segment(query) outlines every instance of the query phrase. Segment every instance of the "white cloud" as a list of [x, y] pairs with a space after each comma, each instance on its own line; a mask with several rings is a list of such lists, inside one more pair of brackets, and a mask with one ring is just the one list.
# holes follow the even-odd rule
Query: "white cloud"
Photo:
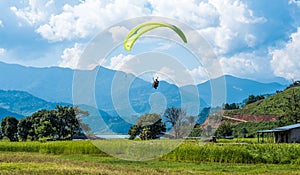
[[283, 77], [287, 79], [300, 79], [300, 46], [300, 26], [295, 34], [294, 32], [290, 37], [291, 39], [282, 49], [278, 49], [271, 51], [272, 56], [271, 65], [274, 71], [275, 75]]
[[216, 10], [214, 6], [212, 4], [204, 2], [197, 2], [192, 0], [188, 1], [184, 0], [176, 0], [178, 1], [170, 0], [159, 1], [155, 0], [149, 0], [150, 3], [153, 8], [153, 10], [152, 15], [157, 16], [161, 16], [178, 19], [179, 20], [188, 24], [197, 29], [208, 27], [210, 27], [218, 25], [219, 21], [219, 15]]
[[243, 77], [246, 75], [255, 74], [260, 71], [259, 65], [258, 65], [253, 57], [253, 55], [249, 54], [250, 55], [244, 54], [239, 54], [232, 57], [228, 58], [223, 57], [219, 59], [222, 66], [224, 73], [227, 74], [234, 75], [238, 77]]
[[75, 69], [78, 68], [78, 64], [80, 57], [83, 52], [83, 45], [79, 44], [80, 43], [75, 43], [73, 48], [67, 48], [64, 50], [62, 56], [61, 54], [61, 59], [59, 63], [57, 64], [62, 67], [66, 67]]
[[163, 67], [159, 70], [157, 71], [155, 76], [153, 77], [158, 77], [160, 81], [161, 80], [164, 80], [169, 82], [173, 82], [176, 81], [176, 71], [170, 68], [165, 66], [166, 67]]
[[215, 52], [219, 55], [227, 54], [235, 51], [241, 49], [239, 48], [254, 47], [256, 43], [255, 37], [256, 38], [255, 34], [249, 34], [253, 28], [253, 26], [257, 24], [264, 23], [268, 20], [263, 17], [256, 17], [253, 11], [248, 8], [244, 3], [238, 0], [227, 0], [223, 1], [215, 0], [209, 0], [208, 3], [214, 6], [219, 15], [220, 24], [216, 27], [210, 27], [200, 30], [200, 32], [209, 42], [213, 44], [215, 48]]
[[[249, 9], [241, 0], [230, 0], [220, 1], [216, 0], [198, 1], [194, 0], [190, 1], [180, 0], [175, 1], [171, 0], [158, 1], [154, 0], [136, 0], [132, 1], [126, 0], [100, 1], [102, 0], [87, 0], [81, 3], [74, 5], [65, 4], [59, 14], [54, 14], [50, 15], [42, 10], [41, 4], [45, 4], [44, 0], [43, 2], [31, 0], [28, 7], [20, 10], [12, 7], [18, 16], [25, 19], [30, 23], [35, 23], [43, 18], [48, 17], [47, 22], [37, 27], [36, 32], [46, 39], [52, 41], [57, 41], [70, 40], [78, 38], [85, 38], [96, 34], [105, 28], [117, 22], [130, 18], [150, 15], [159, 16], [177, 19], [200, 31], [214, 46], [217, 53], [222, 55], [239, 49], [245, 47], [254, 47], [257, 42], [255, 33], [251, 33], [252, 24], [263, 23], [267, 20], [263, 17], [256, 17], [253, 10]], [[113, 38], [116, 42], [119, 38], [127, 29], [123, 28], [112, 28], [110, 32], [114, 32]], [[55, 2], [51, 1], [47, 1], [50, 7]], [[150, 8], [146, 6], [147, 3], [152, 7]]]
[[134, 55], [126, 55], [120, 54], [116, 56], [115, 56], [110, 59], [110, 62], [108, 68], [111, 69], [116, 70], [129, 72], [134, 73], [132, 69], [127, 66], [126, 67], [127, 62], [128, 62], [134, 58]]
[[54, 3], [54, 1], [52, 0], [29, 0], [28, 2], [28, 6], [22, 9], [18, 9], [18, 8], [14, 6], [10, 7], [10, 10], [18, 17], [24, 20], [31, 25], [34, 25], [41, 22], [45, 21], [49, 15], [50, 9], [53, 7], [51, 7]]
[[159, 80], [163, 80], [177, 85], [178, 86], [182, 86], [194, 84], [198, 83], [198, 82], [194, 76], [189, 70], [184, 68], [185, 67], [175, 67], [171, 65], [167, 65], [169, 66], [164, 66], [157, 70], [154, 76], [159, 78]]
[[2, 48], [0, 48], [0, 55], [5, 54], [6, 53], [6, 49]]
[[296, 3], [300, 8], [300, 1], [298, 0], [289, 0], [289, 4]]
[[68, 5], [69, 4], [64, 5], [62, 13], [56, 15], [52, 15], [48, 23], [40, 26], [36, 31], [36, 32], [40, 33], [43, 37], [51, 41], [61, 41], [66, 39], [70, 40], [76, 38], [84, 38], [98, 33], [105, 28], [113, 24], [122, 20], [134, 17], [143, 16], [149, 14], [150, 10], [144, 7], [143, 9], [145, 1], [139, 1], [119, 0], [111, 1], [91, 0], [87, 0], [84, 2], [74, 6]]
[[111, 28], [110, 28], [109, 32], [112, 34], [112, 38], [114, 42], [118, 43], [124, 40], [124, 36], [126, 36], [129, 31], [128, 29], [122, 26], [116, 26]]
[[[285, 42], [285, 39], [289, 32], [294, 30], [293, 26], [299, 26], [298, 15], [300, 11], [296, 4], [300, 5], [296, 0], [278, 0], [278, 3], [270, 3], [268, 7], [266, 2], [260, 1], [230, 0], [225, 0], [221, 1], [217, 0], [166, 0], [162, 1], [152, 0], [97, 0], [73, 1], [65, 0], [61, 1], [47, 0], [27, 0], [10, 7], [10, 10], [21, 20], [17, 21], [21, 27], [27, 23], [33, 26], [36, 32], [49, 41], [62, 41], [69, 40], [73, 42], [82, 42], [100, 32], [104, 29], [120, 21], [136, 17], [149, 16], [156, 16], [165, 17], [178, 20], [185, 23], [189, 26], [200, 32], [204, 38], [208, 40], [220, 60], [225, 73], [236, 75], [250, 76], [255, 75], [259, 78], [260, 74], [271, 73], [288, 78], [299, 77], [299, 57], [295, 57], [300, 54], [296, 46], [299, 45], [299, 38], [297, 33], [291, 35], [291, 41], [286, 44], [283, 48], [271, 50], [269, 56], [267, 48], [273, 47], [277, 42]], [[61, 56], [61, 60], [57, 62], [61, 66], [75, 68], [83, 49], [83, 45], [77, 43], [71, 48], [66, 48]], [[114, 57], [109, 64], [109, 68], [131, 71], [136, 60], [132, 60], [133, 55], [120, 55]], [[121, 42], [128, 31], [129, 30], [121, 26], [117, 26], [110, 29], [114, 42]], [[206, 73], [199, 67], [187, 72], [198, 82], [200, 82], [206, 79]], [[159, 46], [153, 51], [169, 50], [173, 49], [172, 42], [164, 44], [156, 43]], [[265, 51], [262, 56], [254, 52], [259, 48]], [[193, 38], [189, 38], [187, 42], [192, 43]], [[0, 28], [3, 27], [3, 23], [0, 19]], [[146, 42], [146, 38], [138, 42]], [[280, 10], [280, 13], [273, 13], [278, 10]], [[49, 45], [57, 43], [49, 42]], [[125, 62], [131, 60], [130, 64]], [[10, 53], [12, 49], [8, 48]], [[62, 44], [69, 43], [68, 41]]]
[[103, 58], [88, 59], [84, 59], [81, 57], [84, 52], [85, 46], [84, 44], [77, 43], [76, 42], [72, 48], [66, 48], [61, 56], [61, 60], [58, 63], [59, 66], [73, 69], [82, 70], [91, 70], [98, 66], [105, 64], [105, 59]]
[[0, 19], [0, 28], [4, 26], [2, 21]]
[[206, 71], [202, 66], [198, 66], [198, 67], [191, 70], [188, 70], [188, 73], [193, 77], [194, 81], [198, 84], [203, 82], [209, 80], [209, 77]]

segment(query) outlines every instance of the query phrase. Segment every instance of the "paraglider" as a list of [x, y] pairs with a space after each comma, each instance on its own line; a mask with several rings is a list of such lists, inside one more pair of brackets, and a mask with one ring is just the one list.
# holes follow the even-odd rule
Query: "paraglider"
[[154, 77], [153, 80], [152, 87], [156, 89], [157, 89], [157, 88], [159, 84], [158, 77], [154, 80]]
[[[129, 32], [124, 40], [124, 46], [125, 50], [130, 51], [137, 39], [142, 35], [147, 32], [156, 28], [163, 27], [169, 28], [170, 29], [177, 33], [184, 43], [187, 43], [187, 40], [184, 33], [183, 33], [181, 29], [174, 25], [162, 22], [145, 22], [135, 27]], [[158, 77], [155, 80], [153, 79], [152, 87], [156, 89], [158, 89], [157, 88], [159, 84]]]
[[149, 31], [159, 27], [166, 27], [171, 29], [177, 33], [183, 41], [185, 43], [187, 43], [187, 40], [184, 34], [181, 29], [180, 30], [177, 26], [162, 22], [145, 22], [135, 27], [129, 32], [124, 41], [124, 48], [128, 51], [130, 51], [132, 47], [138, 38], [143, 34]]

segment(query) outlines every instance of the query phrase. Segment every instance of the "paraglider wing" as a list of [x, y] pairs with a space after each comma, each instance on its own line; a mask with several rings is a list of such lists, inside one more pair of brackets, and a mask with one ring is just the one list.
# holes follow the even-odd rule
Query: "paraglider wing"
[[143, 34], [153, 29], [160, 27], [166, 27], [171, 29], [176, 32], [185, 43], [187, 43], [187, 40], [183, 32], [179, 28], [174, 25], [168, 24], [169, 23], [155, 22], [146, 22], [135, 27], [129, 32], [124, 41], [124, 48], [129, 51], [130, 51], [136, 40]]

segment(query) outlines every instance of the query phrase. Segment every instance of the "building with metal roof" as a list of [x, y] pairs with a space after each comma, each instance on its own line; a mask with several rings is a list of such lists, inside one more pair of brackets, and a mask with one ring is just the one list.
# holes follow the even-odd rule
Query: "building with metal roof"
[[264, 140], [264, 135], [269, 134], [273, 134], [275, 144], [276, 143], [300, 143], [300, 123], [296, 124], [280, 127], [268, 130], [261, 130], [257, 131], [258, 135], [258, 140], [259, 142], [259, 137], [261, 134], [262, 143]]

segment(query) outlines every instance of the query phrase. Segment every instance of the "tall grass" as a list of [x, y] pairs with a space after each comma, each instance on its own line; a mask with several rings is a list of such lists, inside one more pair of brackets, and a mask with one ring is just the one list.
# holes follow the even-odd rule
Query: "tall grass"
[[[292, 163], [300, 165], [300, 144], [214, 144], [210, 143], [206, 144], [200, 143], [196, 141], [187, 141], [159, 159], [162, 160], [192, 162], [208, 162], [231, 163], [261, 163], [284, 164]], [[7, 152], [37, 152], [51, 154], [94, 154], [98, 156], [107, 156], [107, 154], [100, 150], [89, 141], [56, 141], [54, 142], [47, 142], [43, 143], [39, 142], [0, 142], [0, 151]], [[124, 146], [120, 147], [116, 144], [109, 144], [108, 146], [112, 149], [122, 151], [129, 155], [135, 155], [135, 153], [129, 153], [134, 150], [128, 148], [121, 150]], [[106, 144], [110, 142], [98, 140], [99, 144]], [[153, 145], [155, 142], [143, 142], [143, 144], [149, 143]], [[154, 149], [148, 149], [144, 151], [154, 151]], [[166, 143], [164, 147], [169, 147], [170, 145]], [[159, 145], [163, 145], [162, 141], [159, 141]]]
[[87, 141], [57, 141], [53, 142], [43, 142], [45, 143], [39, 142], [0, 142], [0, 151], [22, 152], [38, 152], [42, 153], [59, 154], [101, 154], [106, 155], [102, 151], [95, 147], [91, 142]]
[[209, 162], [232, 163], [281, 163], [294, 163], [299, 164], [300, 152], [300, 144], [210, 144], [200, 145], [187, 143], [181, 145], [170, 153], [162, 158], [164, 160], [184, 161], [191, 162]]

